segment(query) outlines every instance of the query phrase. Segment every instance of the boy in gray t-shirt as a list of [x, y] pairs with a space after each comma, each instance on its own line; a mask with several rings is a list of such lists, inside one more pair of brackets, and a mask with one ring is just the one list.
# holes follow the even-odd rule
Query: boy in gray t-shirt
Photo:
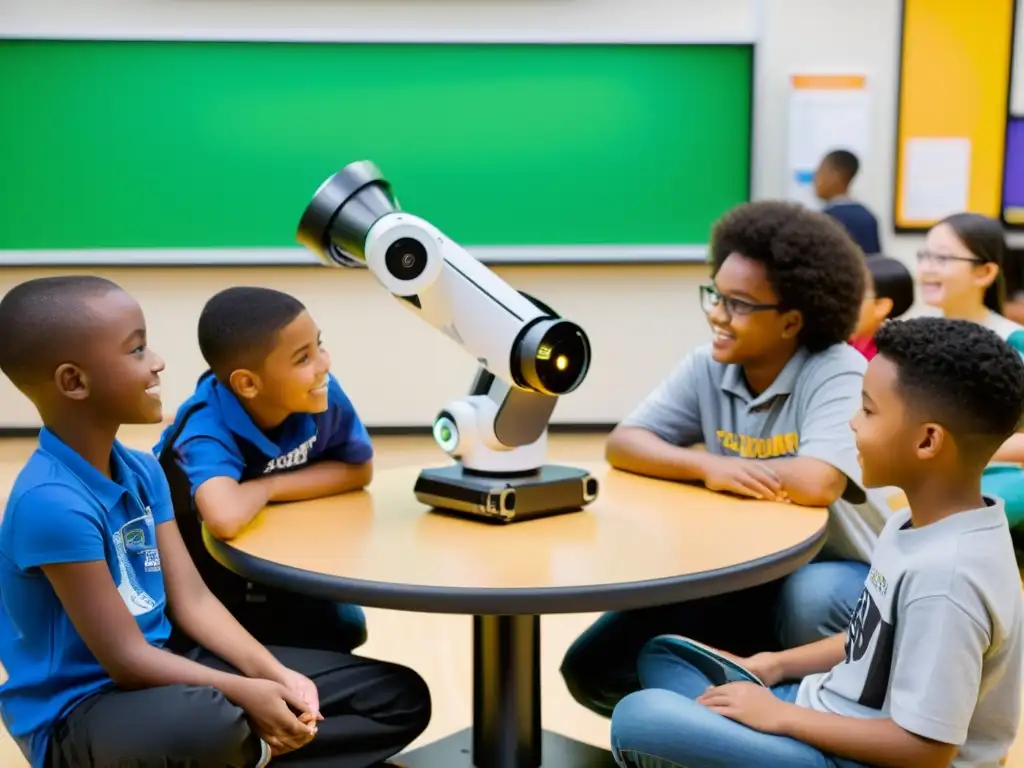
[[850, 420], [858, 408], [866, 359], [846, 343], [859, 317], [866, 277], [862, 254], [839, 225], [826, 216], [783, 201], [759, 201], [738, 206], [717, 222], [712, 235], [712, 283], [701, 288], [700, 298], [713, 333], [713, 343], [694, 350], [613, 432], [606, 447], [610, 463], [620, 469], [668, 480], [700, 482], [715, 491], [830, 508], [827, 553], [782, 581], [727, 594], [644, 610], [606, 613], [572, 644], [561, 667], [567, 687], [579, 703], [606, 717], [620, 698], [639, 687], [635, 659], [647, 641], [661, 634], [684, 634], [738, 654], [803, 644], [843, 631], [856, 604], [875, 542], [891, 511], [885, 493], [869, 495], [862, 486]]
[[644, 690], [624, 698], [612, 714], [612, 743], [620, 766], [815, 768], [869, 764], [911, 768], [996, 768], [1006, 756], [1018, 729], [1024, 668], [1024, 601], [1008, 525], [1000, 499], [982, 497], [981, 476], [992, 455], [1020, 423], [1024, 398], [1024, 362], [998, 335], [972, 322], [934, 317], [885, 324], [877, 335], [878, 354], [865, 375], [862, 408], [853, 421], [865, 486], [899, 486], [906, 494], [910, 507], [891, 516], [880, 536], [858, 606], [846, 633], [799, 648], [738, 659], [771, 689], [745, 682], [716, 686], [676, 653], [681, 645], [671, 635], [655, 639], [642, 652], [637, 665]]

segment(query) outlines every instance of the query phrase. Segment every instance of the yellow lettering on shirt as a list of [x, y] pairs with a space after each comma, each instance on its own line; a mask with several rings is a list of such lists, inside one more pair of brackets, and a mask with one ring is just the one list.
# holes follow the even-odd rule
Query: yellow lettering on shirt
[[797, 455], [799, 443], [799, 434], [795, 432], [782, 433], [766, 437], [756, 437], [719, 430], [715, 433], [723, 453], [734, 455], [748, 459], [769, 459]]

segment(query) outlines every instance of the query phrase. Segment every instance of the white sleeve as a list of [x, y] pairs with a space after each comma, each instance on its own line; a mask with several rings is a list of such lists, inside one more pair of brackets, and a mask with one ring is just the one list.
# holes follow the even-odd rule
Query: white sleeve
[[948, 596], [934, 595], [914, 600], [903, 607], [898, 623], [891, 684], [890, 711], [893, 721], [906, 730], [919, 736], [952, 745], [963, 745], [979, 697], [984, 654], [990, 643], [990, 628], [981, 625]]

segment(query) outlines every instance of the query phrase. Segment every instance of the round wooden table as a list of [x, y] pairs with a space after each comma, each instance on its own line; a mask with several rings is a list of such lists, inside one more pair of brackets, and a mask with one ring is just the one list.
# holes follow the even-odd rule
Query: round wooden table
[[208, 550], [222, 565], [250, 580], [338, 602], [417, 612], [461, 613], [474, 615], [474, 727], [400, 757], [402, 766], [436, 768], [535, 768], [543, 766], [613, 766], [610, 753], [540, 729], [540, 614], [625, 610], [668, 604], [746, 588], [784, 577], [812, 559], [824, 543], [828, 511], [716, 494], [698, 486], [655, 480], [584, 462], [573, 464], [590, 470], [601, 484], [598, 498], [583, 511], [503, 525], [441, 514], [419, 503], [412, 493], [419, 467], [379, 471], [368, 490], [329, 498], [267, 507], [243, 534], [227, 543], [203, 532]]

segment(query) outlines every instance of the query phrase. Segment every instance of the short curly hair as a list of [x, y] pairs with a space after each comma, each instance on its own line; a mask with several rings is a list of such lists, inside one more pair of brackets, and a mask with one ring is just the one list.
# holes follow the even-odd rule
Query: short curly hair
[[724, 215], [714, 226], [711, 239], [713, 275], [733, 252], [762, 263], [783, 310], [799, 310], [805, 318], [799, 342], [811, 352], [820, 352], [835, 344], [847, 341], [855, 329], [865, 288], [866, 277], [863, 253], [840, 224], [825, 214], [812, 211], [798, 204], [780, 201], [757, 201], [740, 205]]
[[878, 355], [892, 362], [897, 368], [898, 385], [905, 399], [947, 428], [957, 438], [976, 441], [981, 449], [993, 451], [1018, 429], [1024, 414], [1024, 362], [1018, 352], [991, 330], [974, 322], [934, 317], [919, 317], [884, 323], [875, 336]]

